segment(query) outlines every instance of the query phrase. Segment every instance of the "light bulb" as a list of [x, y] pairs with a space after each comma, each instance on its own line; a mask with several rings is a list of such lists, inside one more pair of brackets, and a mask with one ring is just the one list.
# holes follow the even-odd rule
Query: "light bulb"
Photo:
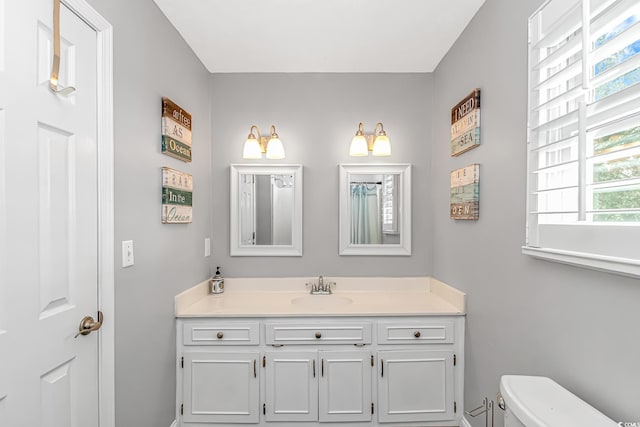
[[349, 156], [368, 156], [368, 150], [366, 138], [361, 134], [356, 134], [352, 140], [350, 148]]
[[243, 159], [260, 159], [262, 154], [262, 150], [260, 145], [256, 138], [250, 135], [245, 142], [243, 150]]
[[377, 156], [391, 156], [391, 149], [390, 142], [386, 134], [381, 134], [376, 137], [374, 142], [372, 155]]
[[285, 154], [282, 142], [280, 140], [277, 136], [274, 137], [272, 136], [268, 143], [266, 153], [266, 157], [269, 159], [285, 159]]

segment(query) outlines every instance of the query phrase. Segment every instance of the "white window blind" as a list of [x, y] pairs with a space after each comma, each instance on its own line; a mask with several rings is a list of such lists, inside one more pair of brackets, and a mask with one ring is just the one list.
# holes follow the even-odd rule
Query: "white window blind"
[[398, 174], [386, 174], [382, 182], [382, 216], [383, 220], [382, 222], [383, 232], [387, 234], [394, 234], [398, 233], [398, 215], [397, 184]]
[[529, 113], [528, 158], [527, 238], [523, 252], [560, 261], [617, 271], [625, 274], [640, 275], [640, 0], [549, 0], [529, 19]]

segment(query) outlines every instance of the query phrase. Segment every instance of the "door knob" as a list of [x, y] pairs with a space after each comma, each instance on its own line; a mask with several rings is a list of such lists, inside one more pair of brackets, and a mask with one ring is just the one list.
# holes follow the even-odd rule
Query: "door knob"
[[100, 311], [98, 311], [98, 322], [94, 321], [93, 316], [85, 316], [81, 321], [79, 326], [78, 331], [74, 338], [76, 338], [80, 335], [87, 335], [94, 331], [96, 331], [101, 328], [103, 321], [103, 313]]

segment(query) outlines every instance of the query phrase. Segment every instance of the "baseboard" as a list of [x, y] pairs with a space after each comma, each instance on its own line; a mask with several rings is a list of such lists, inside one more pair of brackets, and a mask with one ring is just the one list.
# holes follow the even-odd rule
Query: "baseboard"
[[170, 427], [177, 427], [177, 422], [178, 421], [174, 420], [171, 425]]

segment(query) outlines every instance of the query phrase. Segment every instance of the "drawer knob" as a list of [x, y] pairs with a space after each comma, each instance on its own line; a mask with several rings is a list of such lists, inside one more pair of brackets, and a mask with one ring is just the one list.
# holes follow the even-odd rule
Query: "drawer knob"
[[217, 336], [218, 339], [222, 339], [224, 335], [223, 332], [218, 332], [216, 336]]
[[322, 335], [320, 332], [316, 332], [315, 334], [315, 338], [318, 339], [320, 339]]
[[420, 331], [415, 331], [414, 333], [414, 337], [419, 338], [421, 335]]

